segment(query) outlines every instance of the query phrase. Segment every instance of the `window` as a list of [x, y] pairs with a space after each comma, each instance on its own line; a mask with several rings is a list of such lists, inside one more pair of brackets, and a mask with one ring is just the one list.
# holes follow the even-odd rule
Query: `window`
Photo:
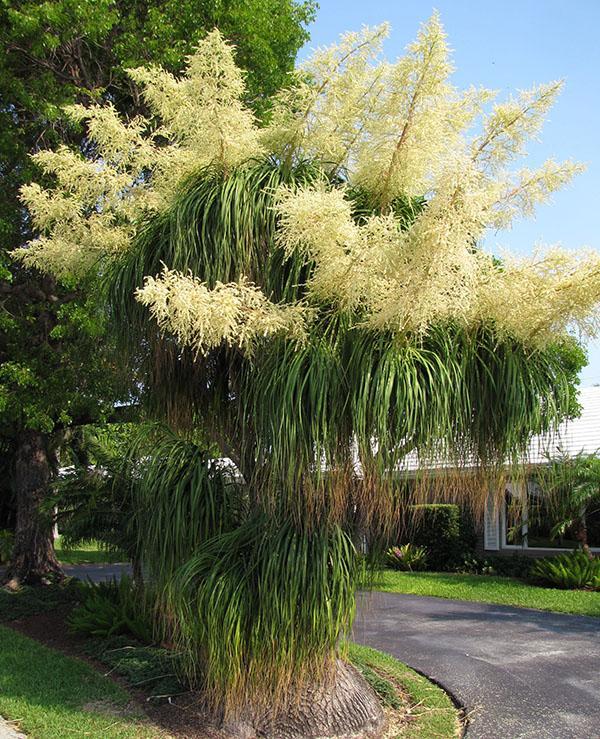
[[524, 485], [516, 483], [508, 483], [505, 487], [501, 521], [502, 548], [522, 548], [527, 547], [528, 528], [527, 525], [527, 502], [524, 498]]
[[[501, 547], [509, 549], [546, 549], [571, 550], [579, 546], [572, 529], [567, 528], [562, 535], [553, 532], [556, 522], [544, 491], [535, 480], [531, 479], [524, 483], [510, 483], [506, 485], [500, 520]], [[600, 498], [588, 507], [586, 518], [589, 546], [595, 550], [600, 550]]]

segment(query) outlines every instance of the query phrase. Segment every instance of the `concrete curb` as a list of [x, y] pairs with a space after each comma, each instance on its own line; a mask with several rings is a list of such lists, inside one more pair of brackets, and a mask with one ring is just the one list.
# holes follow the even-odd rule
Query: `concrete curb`
[[25, 735], [19, 732], [15, 729], [14, 724], [4, 719], [0, 716], [0, 739], [26, 739]]

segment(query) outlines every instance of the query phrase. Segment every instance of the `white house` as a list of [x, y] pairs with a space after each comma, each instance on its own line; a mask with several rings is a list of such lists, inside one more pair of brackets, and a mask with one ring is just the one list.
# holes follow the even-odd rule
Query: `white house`
[[[487, 552], [521, 552], [533, 555], [542, 555], [573, 548], [573, 542], [550, 542], [547, 531], [541, 530], [539, 524], [532, 522], [528, 525], [528, 506], [543, 498], [543, 493], [533, 479], [523, 483], [507, 483], [504, 498], [498, 506], [493, 496], [489, 495], [484, 517], [483, 536], [483, 549]], [[536, 466], [547, 463], [548, 457], [562, 454], [574, 456], [580, 453], [591, 454], [600, 453], [600, 386], [580, 389], [579, 401], [582, 407], [581, 416], [562, 424], [552, 436], [533, 437], [526, 460], [534, 472]], [[595, 538], [590, 539], [591, 549], [600, 552], [600, 514]], [[520, 505], [515, 506], [514, 500], [520, 501]], [[519, 520], [514, 515], [518, 510]]]

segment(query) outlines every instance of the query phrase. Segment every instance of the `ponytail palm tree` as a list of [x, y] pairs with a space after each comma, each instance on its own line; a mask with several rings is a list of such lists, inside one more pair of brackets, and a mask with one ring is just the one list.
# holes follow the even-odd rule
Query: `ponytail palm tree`
[[[524, 450], [531, 435], [554, 426], [572, 407], [572, 370], [565, 361], [570, 329], [593, 330], [600, 293], [600, 257], [553, 250], [528, 258], [494, 258], [479, 246], [487, 228], [507, 227], [518, 214], [528, 215], [579, 170], [578, 164], [547, 162], [538, 171], [509, 169], [540, 125], [561, 84], [541, 86], [489, 109], [492, 93], [477, 89], [461, 93], [450, 84], [451, 65], [440, 18], [433, 16], [401, 59], [391, 65], [379, 59], [386, 26], [346, 35], [338, 45], [318, 52], [298, 73], [294, 85], [274, 97], [269, 124], [260, 128], [242, 103], [244, 84], [231, 49], [215, 30], [201, 43], [180, 80], [159, 69], [132, 71], [156, 119], [122, 122], [111, 108], [74, 108], [73, 117], [86, 121], [99, 156], [93, 167], [66, 150], [36, 156], [56, 182], [55, 189], [27, 188], [23, 196], [42, 235], [19, 253], [24, 261], [68, 279], [98, 280], [131, 359], [145, 367], [145, 390], [150, 408], [171, 430], [156, 435], [153, 455], [136, 477], [140, 558], [156, 591], [158, 628], [179, 648], [189, 678], [201, 685], [210, 704], [225, 717], [272, 736], [318, 736], [380, 731], [384, 717], [370, 689], [343, 660], [342, 638], [351, 628], [359, 566], [357, 539], [367, 537], [374, 551], [396, 516], [393, 474], [409, 452], [431, 462], [441, 453], [455, 464], [491, 469]], [[231, 458], [237, 471], [234, 476], [218, 457]]]

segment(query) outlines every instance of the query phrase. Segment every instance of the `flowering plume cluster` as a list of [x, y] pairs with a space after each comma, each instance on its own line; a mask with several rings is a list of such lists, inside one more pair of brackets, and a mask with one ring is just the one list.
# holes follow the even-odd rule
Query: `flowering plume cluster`
[[[502, 265], [477, 247], [487, 229], [509, 228], [516, 217], [529, 216], [583, 168], [577, 163], [548, 161], [536, 170], [511, 168], [514, 160], [526, 153], [527, 142], [538, 133], [561, 88], [560, 81], [535, 87], [494, 105], [495, 93], [484, 89], [457, 90], [449, 81], [453, 70], [446, 37], [438, 15], [434, 14], [402, 58], [391, 64], [381, 58], [382, 43], [389, 30], [386, 25], [343, 36], [339, 44], [319, 51], [297, 72], [295, 83], [274, 97], [270, 124], [260, 129], [243, 103], [244, 79], [234, 62], [234, 51], [215, 30], [197, 47], [181, 80], [158, 68], [132, 71], [158, 124], [139, 118], [125, 124], [111, 107], [73, 108], [72, 115], [86, 123], [97, 154], [91, 161], [65, 149], [35, 155], [41, 167], [56, 178], [56, 186], [46, 191], [35, 184], [24, 188], [23, 196], [40, 236], [18, 252], [25, 263], [63, 275], [83, 273], [99, 259], [126, 251], [150, 212], [167, 208], [181, 183], [202, 166], [213, 165], [227, 174], [257, 158], [270, 157], [289, 166], [309, 159], [321, 169], [322, 181], [295, 189], [284, 186], [274, 197], [280, 225], [276, 243], [288, 256], [301, 254], [309, 267], [306, 299], [355, 311], [360, 324], [391, 331], [424, 333], [435, 323], [450, 321], [468, 326], [484, 323], [531, 344], [540, 344], [573, 327], [593, 333], [600, 295], [599, 258], [593, 254], [574, 255], [555, 248], [530, 260], [505, 259]], [[220, 314], [212, 308], [227, 297], [239, 306], [254, 296], [281, 331], [291, 308], [274, 306], [239, 274], [239, 283], [215, 287], [214, 297], [202, 281], [167, 272], [138, 293], [164, 327], [198, 349], [214, 345], [218, 338], [248, 347], [250, 331], [273, 333], [262, 324], [237, 320], [211, 331]], [[369, 203], [368, 212], [357, 215], [355, 201], [357, 192]], [[396, 205], [418, 202], [408, 220]], [[174, 293], [180, 289], [186, 300], [178, 304]]]
[[[318, 156], [325, 170], [343, 176], [346, 186], [323, 184], [297, 190], [281, 189], [277, 203], [281, 224], [279, 243], [285, 248], [301, 248], [316, 263], [309, 286], [315, 297], [360, 310], [364, 322], [372, 328], [424, 332], [433, 324], [449, 320], [464, 324], [493, 323], [496, 329], [532, 343], [544, 342], [573, 325], [587, 333], [596, 326], [592, 316], [600, 300], [599, 261], [593, 253], [573, 256], [553, 248], [546, 258], [538, 253], [534, 266], [526, 260], [511, 260], [519, 278], [476, 247], [488, 229], [509, 228], [516, 217], [529, 216], [584, 168], [573, 161], [544, 163], [538, 170], [510, 170], [511, 162], [526, 152], [526, 143], [538, 133], [563, 84], [558, 81], [531, 89], [485, 113], [485, 107], [495, 96], [490, 90], [471, 89], [461, 94], [448, 82], [452, 70], [444, 32], [436, 13], [397, 63], [371, 66], [387, 28], [364, 31], [362, 37], [346, 36], [338, 47], [318, 52], [309, 65], [312, 108], [298, 115], [299, 101], [286, 91], [278, 101], [281, 149], [288, 156]], [[394, 199], [425, 196], [427, 202], [406, 229], [403, 219], [394, 215]], [[352, 192], [356, 187], [366, 192], [375, 206], [373, 215], [359, 222], [353, 215]], [[298, 127], [285, 137], [285, 108]], [[561, 269], [568, 269], [568, 277], [559, 291], [554, 282]], [[468, 131], [480, 119], [481, 134], [470, 139]], [[543, 310], [539, 309], [541, 295], [547, 301]]]
[[179, 180], [195, 169], [207, 164], [216, 163], [226, 168], [231, 168], [262, 153], [253, 114], [240, 102], [246, 90], [242, 73], [235, 63], [233, 48], [224, 41], [217, 29], [200, 42], [195, 53], [189, 57], [185, 76], [181, 80], [157, 67], [136, 69], [130, 72], [131, 77], [143, 86], [145, 100], [162, 125], [158, 132], [172, 144], [170, 155], [183, 170], [174, 171], [174, 163], [168, 163], [169, 174]]
[[245, 90], [242, 72], [235, 65], [232, 49], [215, 29], [202, 41], [188, 61], [186, 74], [180, 79], [157, 67], [130, 70], [130, 76], [141, 85], [146, 102], [159, 126], [140, 116], [129, 122], [124, 122], [112, 105], [87, 107], [71, 106], [66, 110], [72, 119], [87, 124], [87, 136], [96, 154], [92, 160], [63, 147], [56, 152], [42, 151], [32, 157], [45, 173], [55, 177], [55, 187], [45, 190], [36, 184], [23, 187], [21, 196], [31, 215], [39, 237], [15, 252], [25, 264], [65, 277], [82, 275], [102, 257], [121, 254], [126, 249], [149, 213], [167, 207], [181, 182], [198, 169], [209, 164], [231, 168], [262, 152], [252, 114], [240, 103]]
[[165, 268], [159, 276], [146, 278], [144, 286], [137, 291], [138, 301], [147, 306], [160, 327], [176, 337], [180, 345], [190, 347], [197, 353], [205, 353], [224, 342], [229, 346], [251, 353], [257, 340], [279, 334], [284, 334], [300, 341], [304, 340], [305, 308], [301, 305], [281, 306], [271, 303], [260, 289], [243, 277], [236, 283], [226, 284], [218, 282], [212, 290], [196, 277]]
[[591, 251], [569, 252], [554, 248], [542, 253], [536, 251], [531, 257], [517, 258], [506, 254], [501, 269], [488, 269], [484, 276], [478, 298], [480, 314], [491, 320], [509, 334], [524, 338], [531, 344], [544, 344], [575, 327], [583, 335], [596, 335], [600, 327], [598, 312], [592, 309], [600, 300], [600, 255]]

